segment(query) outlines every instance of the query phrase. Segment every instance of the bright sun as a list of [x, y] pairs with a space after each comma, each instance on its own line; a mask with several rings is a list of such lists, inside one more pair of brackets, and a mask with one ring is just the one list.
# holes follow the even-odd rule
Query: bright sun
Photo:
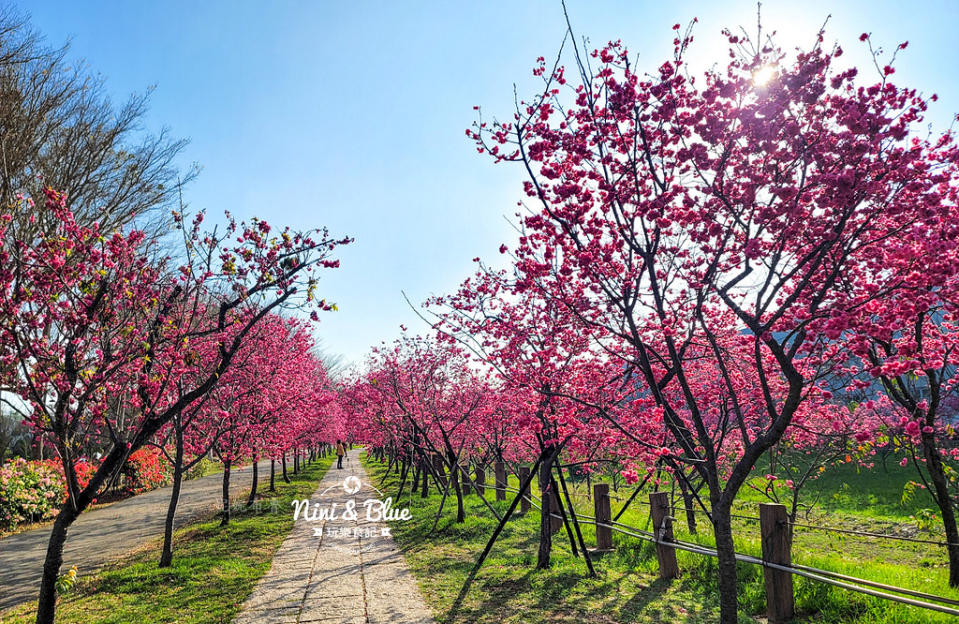
[[775, 69], [771, 66], [765, 66], [755, 71], [752, 79], [755, 86], [762, 86], [775, 76]]

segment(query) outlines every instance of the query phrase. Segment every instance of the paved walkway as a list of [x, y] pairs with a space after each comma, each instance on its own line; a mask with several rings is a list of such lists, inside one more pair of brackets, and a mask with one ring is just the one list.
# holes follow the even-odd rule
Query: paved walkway
[[[433, 619], [399, 550], [389, 535], [385, 522], [367, 522], [363, 501], [381, 497], [367, 482], [367, 476], [359, 460], [359, 450], [350, 451], [343, 470], [330, 469], [310, 501], [328, 509], [335, 503], [336, 519], [310, 522], [298, 518], [290, 535], [276, 553], [271, 570], [259, 582], [233, 624], [283, 624], [306, 623], [343, 624], [433, 624]], [[350, 502], [356, 505], [357, 519], [343, 519], [341, 513]], [[347, 493], [346, 486], [361, 489], [351, 494]]]
[[[163, 527], [170, 495], [170, 487], [147, 492], [103, 508], [85, 512], [77, 519], [69, 531], [64, 554], [64, 569], [77, 564], [80, 574], [88, 574], [108, 562], [163, 535]], [[50, 530], [47, 526], [0, 539], [0, 610], [35, 598], [38, 590]], [[179, 527], [221, 505], [222, 476], [217, 474], [183, 482], [175, 526]], [[252, 482], [252, 466], [233, 470], [231, 477], [231, 495], [238, 496], [249, 490]], [[269, 484], [269, 460], [260, 464], [260, 487], [266, 488]]]

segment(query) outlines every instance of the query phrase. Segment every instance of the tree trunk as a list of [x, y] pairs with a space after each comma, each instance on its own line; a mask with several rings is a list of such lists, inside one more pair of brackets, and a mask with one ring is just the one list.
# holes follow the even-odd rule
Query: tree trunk
[[221, 526], [225, 526], [229, 524], [230, 520], [230, 485], [231, 465], [231, 461], [225, 461], [222, 484], [222, 507]]
[[414, 456], [411, 460], [411, 464], [413, 467], [413, 472], [411, 488], [411, 492], [416, 492], [419, 488], [419, 481], [421, 472], [420, 467], [420, 462], [416, 461]]
[[730, 507], [725, 504], [713, 504], [713, 525], [718, 557], [718, 586], [720, 602], [720, 624], [737, 624], [738, 618], [738, 591], [736, 555], [731, 526]]
[[287, 462], [285, 452], [282, 456], [282, 477], [285, 483], [292, 483], [288, 475], [287, 466]]
[[679, 479], [679, 483], [684, 504], [688, 530], [693, 535], [697, 534], [697, 528], [693, 496], [688, 487], [687, 486], [685, 478], [681, 477]]
[[539, 546], [536, 569], [549, 569], [552, 541], [551, 499], [553, 495], [551, 488], [551, 475], [553, 460], [551, 449], [543, 452], [544, 459], [539, 469], [539, 486], [541, 498]]
[[69, 505], [65, 505], [56, 518], [50, 536], [44, 564], [39, 597], [36, 624], [54, 624], [56, 608], [56, 585], [63, 559], [63, 550], [69, 528], [79, 515]]
[[940, 511], [946, 537], [949, 566], [949, 583], [951, 587], [959, 587], [959, 532], [955, 512], [946, 477], [934, 436], [934, 434], [923, 434], [923, 452], [927, 469], [935, 491], [933, 497]]
[[258, 457], [254, 456], [253, 460], [252, 483], [250, 493], [246, 503], [247, 508], [248, 507], [252, 506], [255, 501], [258, 484]]
[[[56, 609], [56, 585], [63, 560], [63, 550], [69, 528], [76, 519], [91, 503], [95, 495], [104, 484], [108, 476], [116, 474], [127, 457], [127, 449], [116, 445], [103, 460], [99, 468], [85, 488], [81, 491], [76, 499], [70, 499], [62, 506], [51, 530], [44, 562], [39, 593], [36, 624], [54, 624]], [[75, 481], [71, 489], [78, 490]]]
[[164, 526], [164, 539], [159, 563], [159, 567], [169, 567], [172, 563], [172, 541], [175, 517], [181, 488], [183, 473], [182, 468], [183, 454], [182, 435], [178, 431], [173, 474], [172, 489]]
[[428, 498], [428, 493], [429, 469], [430, 467], [427, 459], [423, 458], [421, 461], [421, 471], [422, 475], [421, 494], [421, 498]]
[[401, 499], [405, 486], [410, 468], [410, 463], [401, 460], [402, 462], [402, 466], [401, 479], [399, 488], [397, 496], [397, 500]]
[[461, 523], [465, 522], [465, 510], [463, 500], [463, 495], [460, 480], [460, 470], [454, 454], [450, 453], [449, 456], [450, 466], [451, 464], [450, 477], [457, 500], [457, 515], [456, 522]]
[[275, 466], [275, 459], [271, 459], [270, 476], [270, 481], [269, 492], [276, 492], [275, 483], [275, 473], [276, 475]]

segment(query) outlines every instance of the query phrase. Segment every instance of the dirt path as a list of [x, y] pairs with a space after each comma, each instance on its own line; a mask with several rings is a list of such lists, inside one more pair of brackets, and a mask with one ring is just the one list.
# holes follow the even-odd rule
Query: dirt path
[[[76, 564], [81, 575], [90, 573], [106, 563], [161, 536], [171, 489], [167, 487], [145, 493], [103, 508], [81, 514], [69, 531], [64, 556], [64, 570]], [[0, 611], [34, 598], [37, 594], [50, 528], [44, 527], [0, 539]], [[177, 528], [221, 505], [222, 479], [220, 473], [183, 483], [176, 522]], [[252, 466], [233, 470], [231, 481], [231, 496], [238, 496], [249, 490], [252, 482]], [[260, 487], [268, 487], [270, 463], [260, 462]]]
[[[363, 501], [382, 498], [367, 482], [367, 476], [359, 460], [359, 450], [350, 451], [342, 471], [334, 466], [328, 471], [310, 501], [326, 509], [336, 504], [337, 519], [312, 522], [297, 520], [290, 535], [276, 553], [271, 570], [259, 582], [233, 624], [286, 624], [313, 623], [340, 624], [433, 624], [433, 619], [399, 550], [390, 536], [385, 523], [367, 521]], [[356, 507], [357, 519], [343, 519], [341, 513], [351, 501]], [[347, 488], [360, 488], [351, 494]]]

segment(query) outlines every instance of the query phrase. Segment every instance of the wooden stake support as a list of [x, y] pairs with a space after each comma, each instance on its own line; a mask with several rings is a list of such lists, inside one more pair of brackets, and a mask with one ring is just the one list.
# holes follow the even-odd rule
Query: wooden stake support
[[504, 461], [497, 461], [494, 465], [494, 469], [496, 493], [496, 501], [506, 500], [507, 475]]
[[671, 579], [679, 576], [679, 570], [676, 555], [676, 550], [667, 544], [673, 540], [672, 518], [670, 514], [668, 492], [655, 492], [650, 494], [650, 501], [652, 526], [656, 540], [657, 557], [659, 564], [660, 578]]
[[596, 519], [596, 549], [602, 551], [613, 550], [611, 522], [611, 512], [609, 492], [609, 485], [604, 483], [599, 483], [594, 485], [593, 489], [594, 507], [594, 515]]
[[[759, 505], [762, 551], [763, 561], [784, 566], [791, 566], [791, 543], [787, 511], [785, 505], [766, 503]], [[768, 620], [770, 624], [782, 624], [792, 619], [794, 612], [794, 599], [792, 574], [784, 571], [763, 567], [764, 574]]]
[[[520, 503], [520, 507], [521, 513], [527, 513], [531, 510], [530, 489], [528, 486], [522, 493], [522, 497]], [[529, 481], [530, 473], [530, 468], [526, 466], [523, 466], [519, 468], [520, 485]]]

